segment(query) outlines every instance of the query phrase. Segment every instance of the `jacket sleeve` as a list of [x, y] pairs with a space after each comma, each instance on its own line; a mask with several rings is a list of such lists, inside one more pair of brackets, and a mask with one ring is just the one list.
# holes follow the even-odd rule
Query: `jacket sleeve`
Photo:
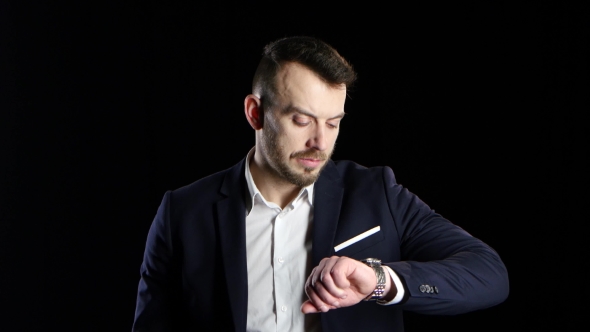
[[177, 306], [179, 302], [180, 291], [178, 289], [179, 282], [174, 282], [179, 277], [177, 259], [173, 245], [173, 234], [170, 221], [170, 207], [171, 193], [167, 192], [164, 196], [149, 230], [142, 263], [140, 269], [140, 279], [138, 288], [135, 315], [132, 330], [133, 332], [154, 331], [175, 331], [173, 324], [178, 322], [174, 316], [178, 310]]
[[405, 296], [401, 303], [404, 310], [425, 314], [454, 315], [491, 307], [504, 301], [508, 297], [509, 287], [507, 270], [497, 252], [488, 245], [435, 212], [415, 195], [396, 183], [393, 171], [386, 166], [383, 173], [385, 188], [390, 210], [400, 236], [401, 250], [401, 261], [385, 264], [393, 269], [400, 278], [405, 287]]

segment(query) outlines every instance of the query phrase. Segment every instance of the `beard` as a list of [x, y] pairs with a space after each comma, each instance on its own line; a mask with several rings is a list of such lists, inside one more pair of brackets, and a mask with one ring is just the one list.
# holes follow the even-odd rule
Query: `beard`
[[263, 128], [262, 134], [263, 138], [262, 143], [262, 149], [267, 156], [271, 170], [279, 177], [299, 187], [305, 187], [310, 185], [317, 180], [321, 172], [327, 164], [327, 160], [332, 156], [334, 149], [328, 153], [312, 149], [296, 152], [290, 155], [288, 159], [295, 158], [311, 158], [320, 160], [324, 162], [319, 168], [314, 168], [304, 167], [303, 172], [299, 172], [289, 165], [283, 158], [286, 154], [283, 147], [279, 143], [277, 131], [268, 125]]

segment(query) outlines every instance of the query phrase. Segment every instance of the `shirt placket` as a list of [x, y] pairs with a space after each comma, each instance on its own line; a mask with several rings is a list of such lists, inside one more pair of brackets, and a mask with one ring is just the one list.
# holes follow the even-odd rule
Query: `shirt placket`
[[289, 311], [288, 294], [289, 290], [288, 279], [288, 270], [286, 267], [286, 252], [285, 243], [287, 243], [288, 233], [286, 229], [286, 223], [284, 219], [287, 211], [283, 210], [275, 217], [274, 240], [275, 238], [274, 249], [274, 255], [273, 259], [275, 284], [275, 297], [277, 324], [277, 331], [287, 331], [290, 319], [288, 316]]

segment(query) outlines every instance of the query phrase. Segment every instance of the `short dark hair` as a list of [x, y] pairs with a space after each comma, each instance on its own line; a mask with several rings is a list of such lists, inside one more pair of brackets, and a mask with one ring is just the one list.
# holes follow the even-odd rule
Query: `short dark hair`
[[313, 37], [305, 36], [295, 36], [291, 37], [285, 37], [269, 43], [263, 49], [262, 57], [255, 72], [252, 83], [252, 92], [260, 96], [264, 105], [275, 92], [275, 78], [282, 65], [286, 63], [293, 62], [303, 65], [314, 72], [329, 85], [334, 86], [338, 86], [344, 84], [348, 90], [352, 86], [356, 79], [357, 75], [351, 64], [343, 57], [339, 54], [335, 48], [323, 41]]

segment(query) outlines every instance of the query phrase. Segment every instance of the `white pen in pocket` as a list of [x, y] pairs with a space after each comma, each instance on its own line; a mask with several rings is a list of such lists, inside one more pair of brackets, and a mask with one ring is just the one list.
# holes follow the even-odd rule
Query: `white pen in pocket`
[[377, 226], [360, 234], [338, 245], [334, 247], [336, 253], [337, 252], [367, 237], [380, 231], [380, 226]]

